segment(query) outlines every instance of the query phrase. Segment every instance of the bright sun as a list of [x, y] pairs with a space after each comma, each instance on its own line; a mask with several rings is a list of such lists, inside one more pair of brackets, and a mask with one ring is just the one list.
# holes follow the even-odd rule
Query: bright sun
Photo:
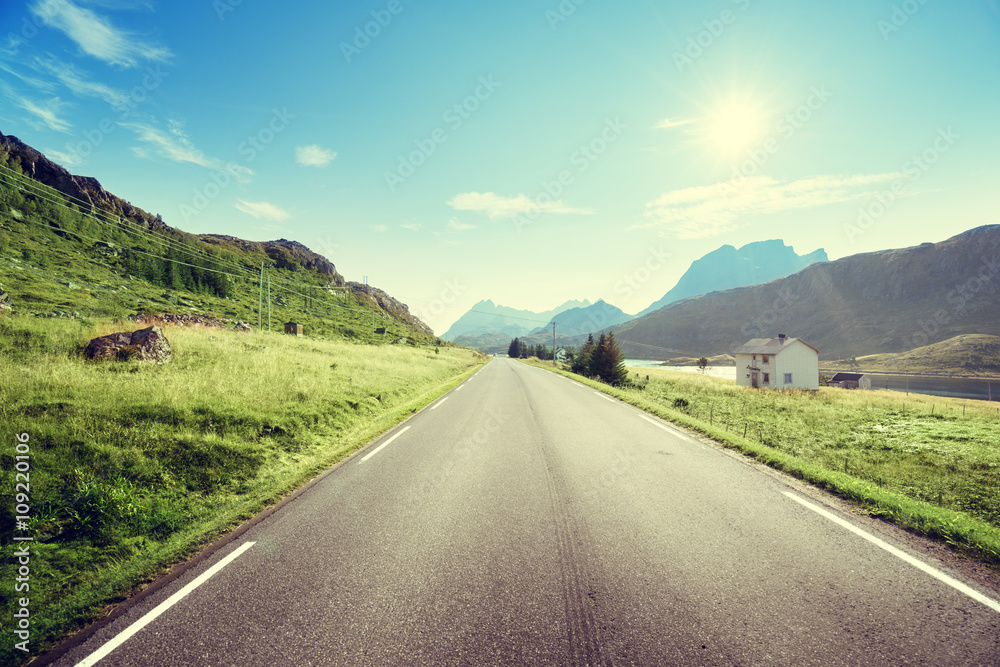
[[757, 107], [744, 101], [730, 101], [719, 106], [715, 112], [710, 114], [706, 120], [704, 129], [705, 139], [722, 154], [737, 155], [751, 149], [765, 139], [765, 117]]

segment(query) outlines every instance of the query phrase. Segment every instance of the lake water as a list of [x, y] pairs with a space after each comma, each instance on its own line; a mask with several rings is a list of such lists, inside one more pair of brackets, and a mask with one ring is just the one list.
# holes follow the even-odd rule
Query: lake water
[[[991, 380], [975, 378], [959, 378], [915, 375], [896, 375], [868, 374], [872, 381], [872, 388], [903, 392], [908, 391], [914, 393], [984, 400], [1000, 401], [1000, 380]], [[677, 371], [699, 373], [699, 368], [690, 366], [662, 366], [659, 360], [625, 359], [625, 365], [643, 368], [659, 368]], [[732, 366], [708, 367], [706, 374], [736, 381], [736, 368]], [[832, 376], [832, 372], [826, 372]]]

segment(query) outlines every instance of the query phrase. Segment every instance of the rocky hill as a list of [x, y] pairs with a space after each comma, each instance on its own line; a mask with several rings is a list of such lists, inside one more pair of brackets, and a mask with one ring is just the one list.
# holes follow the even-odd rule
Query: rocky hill
[[768, 240], [747, 244], [737, 249], [731, 245], [725, 245], [693, 262], [674, 287], [661, 298], [639, 313], [640, 317], [683, 299], [716, 291], [764, 283], [793, 274], [815, 263], [829, 261], [823, 248], [801, 256], [781, 240]]
[[170, 314], [179, 309], [187, 315], [240, 317], [263, 324], [260, 266], [264, 265], [274, 292], [272, 318], [289, 318], [304, 322], [308, 332], [361, 338], [373, 319], [366, 310], [373, 309], [378, 328], [387, 331], [382, 339], [428, 341], [434, 333], [400, 302], [378, 288], [346, 282], [331, 261], [298, 242], [284, 239], [256, 242], [223, 235], [193, 235], [171, 227], [161, 219], [105, 190], [96, 179], [71, 173], [16, 137], [0, 133], [0, 226], [9, 240], [0, 246], [0, 283], [5, 283], [2, 310], [26, 310], [36, 313], [79, 313], [83, 316], [124, 315], [126, 306], [138, 311]]
[[805, 339], [820, 350], [821, 359], [840, 359], [883, 352], [901, 352], [964, 334], [1000, 335], [1000, 224], [975, 228], [940, 243], [926, 243], [914, 247], [855, 255], [811, 266], [791, 276], [760, 285], [723, 291], [681, 301], [616, 328], [617, 340], [628, 356], [655, 358], [725, 354], [750, 338], [784, 333]]

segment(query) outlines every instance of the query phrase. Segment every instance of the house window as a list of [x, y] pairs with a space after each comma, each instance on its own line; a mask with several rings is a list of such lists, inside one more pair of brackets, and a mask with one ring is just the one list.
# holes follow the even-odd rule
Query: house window
[[756, 355], [752, 355], [752, 362], [756, 363]]
[[768, 355], [762, 355], [762, 362], [765, 364], [767, 364], [769, 359]]
[[787, 373], [785, 374], [784, 375], [784, 382], [786, 385], [792, 383], [792, 375], [791, 373]]
[[768, 384], [769, 382], [769, 373], [764, 373], [763, 376], [763, 382], [764, 384]]

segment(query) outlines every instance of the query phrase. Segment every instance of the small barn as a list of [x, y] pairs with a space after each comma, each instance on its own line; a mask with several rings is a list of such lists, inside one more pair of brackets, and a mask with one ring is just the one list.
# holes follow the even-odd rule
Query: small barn
[[291, 335], [302, 336], [303, 334], [303, 325], [296, 322], [290, 321], [285, 323], [284, 328], [284, 332]]
[[737, 385], [757, 388], [819, 390], [819, 351], [801, 339], [779, 334], [778, 338], [762, 338], [752, 339], [734, 351]]
[[831, 387], [837, 387], [847, 389], [858, 389], [871, 390], [871, 379], [867, 374], [841, 372], [834, 375], [826, 384]]

